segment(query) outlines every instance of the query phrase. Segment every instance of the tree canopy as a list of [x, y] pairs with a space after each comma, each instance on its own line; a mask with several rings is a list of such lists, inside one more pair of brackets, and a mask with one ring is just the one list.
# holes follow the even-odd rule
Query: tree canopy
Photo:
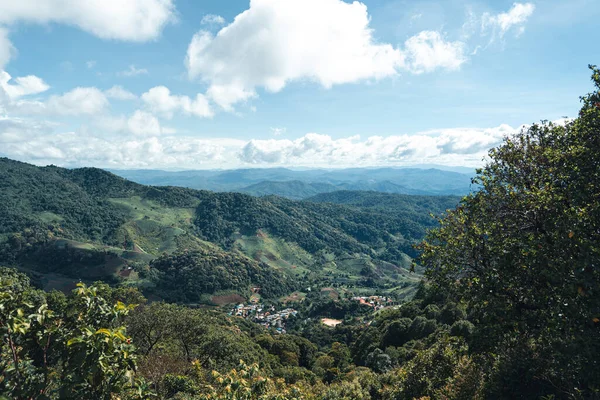
[[503, 382], [496, 388], [504, 396], [513, 397], [545, 394], [590, 396], [600, 390], [600, 370], [597, 356], [600, 351], [600, 88], [600, 71], [591, 66], [596, 91], [582, 98], [583, 105], [578, 118], [564, 124], [544, 122], [525, 129], [490, 152], [490, 161], [478, 174], [476, 181], [482, 189], [466, 197], [456, 210], [440, 221], [441, 227], [431, 232], [422, 246], [421, 262], [427, 267], [427, 276], [433, 285], [458, 297], [469, 310], [477, 328], [471, 349], [482, 354], [498, 353], [496, 358], [487, 360]]

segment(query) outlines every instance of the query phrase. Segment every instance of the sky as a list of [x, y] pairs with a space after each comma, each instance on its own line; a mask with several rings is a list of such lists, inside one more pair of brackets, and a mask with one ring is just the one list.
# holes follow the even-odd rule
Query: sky
[[0, 0], [0, 156], [41, 165], [84, 166], [118, 169], [223, 169], [257, 167], [313, 167], [406, 166], [422, 164], [480, 166], [488, 150], [529, 124], [544, 120], [555, 121], [578, 115], [579, 97], [591, 89], [587, 65], [600, 63], [597, 23], [600, 17], [600, 0], [541, 0], [526, 2], [495, 0], [367, 0], [359, 1], [323, 0]]

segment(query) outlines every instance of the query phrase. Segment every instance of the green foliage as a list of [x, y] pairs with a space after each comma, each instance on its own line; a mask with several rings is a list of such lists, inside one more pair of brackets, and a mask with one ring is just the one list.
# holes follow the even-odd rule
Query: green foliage
[[[597, 67], [591, 67], [596, 90], [582, 99], [583, 105], [579, 117], [563, 126], [546, 123], [531, 126], [490, 152], [490, 161], [475, 179], [482, 189], [466, 197], [458, 208], [441, 221], [441, 227], [431, 232], [422, 247], [421, 263], [428, 267], [428, 279], [438, 289], [455, 295], [465, 304], [476, 327], [471, 340], [473, 349], [480, 353], [498, 353], [496, 361], [487, 366], [493, 370], [490, 385], [503, 388], [495, 394], [500, 397], [523, 398], [545, 395], [575, 398], [595, 396], [600, 388], [600, 376], [597, 355], [600, 351], [600, 269], [600, 203], [598, 196], [600, 185], [600, 80]], [[500, 384], [508, 375], [516, 378], [508, 384]]]
[[[29, 227], [43, 227], [71, 238], [104, 241], [110, 241], [118, 228], [125, 221], [126, 215], [106, 201], [105, 196], [99, 197], [64, 176], [64, 170], [53, 167], [42, 168], [2, 158], [0, 162], [0, 233], [20, 232]], [[54, 221], [46, 223], [40, 213], [52, 213]], [[121, 178], [113, 177], [124, 182]]]
[[287, 400], [304, 399], [305, 397], [301, 388], [285, 384], [283, 380], [275, 380], [265, 377], [257, 364], [247, 365], [242, 361], [238, 368], [232, 370], [228, 373], [224, 374], [213, 372], [210, 383], [207, 387], [206, 393], [199, 395], [197, 399], [234, 400]]
[[452, 339], [442, 338], [431, 347], [425, 350], [418, 352], [417, 356], [397, 370], [390, 372], [385, 382], [389, 385], [382, 393], [382, 400], [399, 400], [419, 398], [428, 396], [432, 398], [440, 398], [439, 391], [444, 388], [455, 373], [462, 358], [466, 353], [467, 347], [459, 341]]
[[[403, 196], [392, 196], [378, 206], [368, 203], [365, 198], [375, 194], [356, 192], [357, 197], [351, 206], [312, 202], [297, 202], [277, 197], [256, 198], [243, 194], [231, 193], [206, 194], [201, 197], [197, 212], [196, 225], [201, 236], [207, 240], [219, 243], [226, 246], [232, 243], [231, 236], [237, 232], [248, 235], [254, 235], [260, 228], [287, 241], [294, 242], [310, 253], [321, 251], [333, 252], [337, 254], [348, 253], [364, 253], [393, 262], [401, 260], [402, 251], [412, 253], [412, 243], [425, 235], [425, 228], [434, 225], [435, 220], [428, 215], [432, 212], [438, 213], [456, 205], [459, 199], [454, 197], [434, 198]], [[379, 256], [373, 253], [373, 248], [382, 248]]]
[[410, 318], [400, 318], [402, 319], [395, 320], [388, 324], [383, 332], [382, 345], [384, 348], [390, 346], [401, 346], [410, 340], [410, 333], [411, 326], [413, 322]]
[[25, 276], [10, 269], [0, 269], [0, 329], [3, 339], [0, 349], [0, 392], [15, 398], [57, 399], [63, 398], [110, 399], [117, 395], [132, 399], [149, 397], [144, 383], [135, 376], [136, 362], [134, 348], [120, 323], [131, 307], [119, 302], [115, 304], [110, 303], [100, 293], [109, 289], [105, 287], [79, 285], [70, 298], [61, 314], [49, 309], [44, 293], [30, 289], [28, 280]]
[[[204, 368], [217, 370], [223, 372], [235, 367], [241, 359], [266, 365], [269, 361], [265, 350], [247, 334], [243, 332], [236, 324], [221, 313], [189, 308], [166, 303], [154, 303], [147, 306], [140, 306], [129, 315], [127, 321], [127, 327], [133, 338], [139, 345], [140, 352], [144, 357], [144, 364], [150, 364], [157, 363], [164, 358], [175, 358], [186, 364], [196, 359]], [[163, 370], [163, 375], [167, 373], [176, 374], [180, 372], [179, 364], [175, 362], [172, 370]]]
[[[70, 296], [33, 290], [26, 276], [11, 269], [0, 269], [0, 396], [33, 399], [83, 398], [88, 399], [147, 398], [152, 395], [138, 374], [148, 379], [160, 399], [349, 399], [399, 400], [408, 399], [586, 399], [600, 396], [600, 271], [600, 70], [591, 67], [596, 91], [582, 98], [583, 105], [579, 118], [563, 126], [546, 123], [529, 127], [490, 152], [490, 161], [474, 181], [480, 190], [464, 198], [457, 209], [445, 216], [420, 247], [428, 281], [419, 285], [413, 301], [372, 313], [370, 307], [343, 299], [349, 292], [325, 287], [318, 278], [303, 270], [302, 283], [314, 287], [297, 306], [299, 316], [289, 320], [288, 334], [278, 336], [248, 321], [216, 311], [155, 302], [148, 305], [138, 291], [125, 287], [113, 289], [104, 284], [80, 285]], [[72, 193], [96, 201], [100, 208], [92, 213], [101, 221], [112, 212], [102, 196], [140, 196], [154, 212], [164, 206], [197, 207], [194, 224], [199, 236], [228, 247], [240, 235], [254, 235], [262, 229], [282, 240], [297, 243], [316, 258], [331, 263], [360, 254], [373, 260], [398, 257], [429, 223], [414, 217], [427, 208], [437, 210], [449, 201], [344, 193], [319, 196], [342, 203], [295, 202], [273, 197], [257, 199], [238, 194], [217, 194], [170, 188], [149, 188], [116, 179], [110, 174], [92, 169], [68, 171], [53, 167], [42, 169], [2, 160], [5, 175], [12, 179], [4, 198], [14, 202], [14, 176], [22, 176], [29, 187], [39, 173]], [[193, 249], [164, 255], [142, 269], [160, 297], [179, 302], [199, 302], [202, 294], [229, 291], [250, 293], [249, 288], [259, 286], [262, 298], [276, 298], [296, 288], [280, 270], [189, 237], [181, 242]], [[0, 219], [12, 221], [5, 246], [15, 262], [32, 256], [82, 216], [70, 210], [70, 201], [53, 193], [62, 209], [49, 209], [30, 199], [31, 188], [26, 189], [23, 203], [0, 203]], [[376, 279], [382, 268], [371, 262], [354, 266], [367, 279]], [[334, 328], [324, 327], [318, 320], [325, 315], [345, 320]], [[68, 234], [98, 238], [94, 232], [76, 228]], [[134, 348], [127, 332], [140, 347]], [[136, 309], [124, 303], [141, 303]]]
[[461, 336], [465, 338], [469, 338], [472, 335], [475, 328], [471, 322], [464, 320], [457, 321], [451, 326], [450, 333], [453, 336]]
[[244, 294], [250, 293], [251, 286], [258, 287], [264, 297], [279, 297], [294, 290], [287, 278], [267, 265], [247, 258], [239, 254], [214, 250], [199, 250], [179, 254], [162, 256], [152, 262], [150, 267], [158, 271], [155, 279], [156, 291], [163, 299], [174, 302], [195, 303], [201, 302], [200, 295], [207, 293], [211, 294], [221, 291], [232, 291]]

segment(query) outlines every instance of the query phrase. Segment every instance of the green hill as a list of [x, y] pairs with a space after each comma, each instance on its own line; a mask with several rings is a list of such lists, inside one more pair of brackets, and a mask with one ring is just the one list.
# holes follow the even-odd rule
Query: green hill
[[[12, 265], [37, 274], [39, 284], [47, 288], [69, 288], [76, 281], [102, 279], [109, 282], [137, 285], [158, 296], [196, 302], [204, 295], [226, 292], [248, 295], [251, 287], [260, 286], [264, 296], [280, 297], [300, 286], [337, 284], [349, 287], [388, 290], [414, 283], [419, 279], [407, 273], [414, 252], [412, 247], [436, 221], [428, 213], [438, 213], [457, 204], [457, 197], [384, 197], [370, 205], [372, 193], [341, 192], [313, 197], [311, 201], [295, 201], [273, 196], [260, 198], [238, 193], [216, 193], [176, 187], [154, 187], [133, 183], [106, 171], [90, 168], [69, 170], [53, 166], [40, 167], [0, 158], [0, 263]], [[184, 289], [176, 293], [179, 282]], [[343, 202], [349, 195], [355, 200]]]
[[241, 189], [238, 191], [255, 196], [259, 196], [276, 195], [295, 200], [300, 200], [322, 193], [326, 193], [338, 190], [340, 189], [336, 186], [328, 183], [319, 183], [305, 182], [298, 180], [292, 181], [265, 181], [254, 184]]

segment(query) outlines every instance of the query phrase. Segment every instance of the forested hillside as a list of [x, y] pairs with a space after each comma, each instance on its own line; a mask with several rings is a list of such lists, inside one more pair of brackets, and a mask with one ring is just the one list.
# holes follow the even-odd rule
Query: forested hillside
[[[416, 279], [409, 278], [410, 258], [416, 254], [413, 247], [436, 222], [429, 214], [440, 214], [458, 203], [459, 198], [395, 197], [378, 207], [294, 201], [274, 196], [259, 198], [237, 193], [217, 193], [174, 187], [154, 187], [137, 184], [100, 169], [88, 168], [70, 170], [53, 166], [39, 167], [0, 158], [0, 219], [2, 223], [0, 242], [0, 261], [35, 274], [38, 284], [48, 289], [67, 289], [79, 280], [90, 282], [98, 278], [113, 283], [122, 282], [142, 287], [149, 294], [183, 302], [209, 302], [211, 294], [236, 293], [248, 297], [251, 286], [260, 286], [264, 296], [279, 297], [305, 286], [341, 282], [345, 285], [391, 290], [402, 287], [402, 297], [414, 293]], [[191, 282], [177, 294], [174, 276]], [[180, 260], [196, 259], [191, 266]]]
[[300, 200], [322, 193], [327, 193], [339, 190], [339, 187], [328, 183], [314, 183], [295, 180], [293, 181], [264, 181], [239, 189], [240, 192], [246, 193], [255, 196], [261, 196], [276, 195], [288, 198], [294, 200]]
[[[256, 198], [238, 193], [217, 193], [201, 199], [198, 207], [196, 224], [203, 238], [226, 245], [231, 242], [233, 233], [252, 234], [259, 229], [263, 229], [287, 241], [295, 242], [308, 252], [313, 253], [324, 251], [339, 254], [363, 253], [391, 261], [397, 261], [389, 251], [402, 247], [405, 252], [412, 252], [412, 244], [424, 236], [427, 229], [435, 226], [436, 221], [430, 214], [438, 215], [458, 205], [459, 197], [429, 197], [388, 195], [366, 192], [337, 192], [333, 194], [319, 196], [304, 202], [297, 202], [277, 197]], [[342, 198], [349, 194], [355, 198], [355, 202], [349, 202], [350, 206], [333, 204], [335, 199]], [[382, 196], [387, 202], [377, 202]]]

